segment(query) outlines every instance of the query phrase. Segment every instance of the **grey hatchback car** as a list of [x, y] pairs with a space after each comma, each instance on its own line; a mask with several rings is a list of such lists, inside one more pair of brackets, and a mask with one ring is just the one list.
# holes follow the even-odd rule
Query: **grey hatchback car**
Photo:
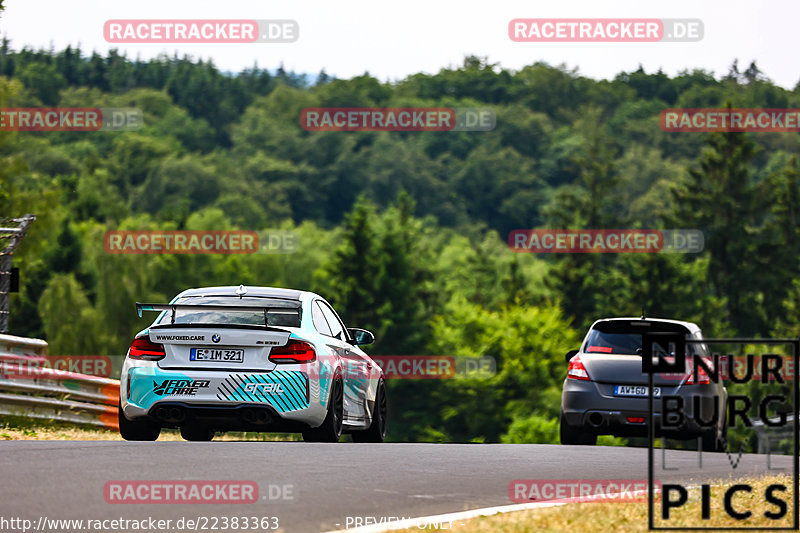
[[[648, 415], [649, 375], [642, 370], [642, 334], [648, 332], [679, 333], [687, 339], [702, 340], [702, 332], [696, 324], [682, 321], [641, 317], [637, 318], [609, 318], [596, 321], [589, 330], [579, 350], [572, 350], [566, 354], [568, 368], [562, 391], [560, 426], [561, 444], [596, 445], [598, 435], [633, 436], [648, 436]], [[653, 379], [655, 436], [679, 439], [692, 439], [700, 437], [703, 451], [719, 451], [724, 445], [727, 430], [726, 417], [727, 392], [721, 380], [714, 383], [700, 365], [695, 373], [688, 364], [686, 373], [676, 374], [655, 373]], [[673, 396], [683, 397], [682, 422], [675, 423], [669, 415], [662, 428], [662, 399]], [[706, 343], [686, 343], [687, 364], [699, 357], [711, 367], [712, 363]]]

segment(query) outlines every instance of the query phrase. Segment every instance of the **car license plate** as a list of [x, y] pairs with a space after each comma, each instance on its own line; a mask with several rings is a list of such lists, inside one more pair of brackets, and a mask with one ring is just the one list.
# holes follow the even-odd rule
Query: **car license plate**
[[[617, 396], [640, 397], [647, 397], [649, 393], [648, 387], [644, 386], [621, 386], [614, 386], [614, 395]], [[659, 387], [655, 387], [653, 397], [660, 397], [661, 393], [661, 389]]]
[[244, 350], [240, 349], [237, 350], [223, 349], [191, 348], [189, 357], [190, 361], [230, 362], [241, 363], [243, 362]]

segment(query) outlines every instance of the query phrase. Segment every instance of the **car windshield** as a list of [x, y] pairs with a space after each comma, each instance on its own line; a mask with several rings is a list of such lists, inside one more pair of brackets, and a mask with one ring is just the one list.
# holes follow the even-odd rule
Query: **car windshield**
[[[175, 304], [210, 305], [254, 306], [253, 312], [245, 311], [214, 311], [178, 309], [176, 313], [175, 324], [218, 324], [241, 325], [264, 325], [264, 317], [263, 306], [269, 307], [267, 314], [267, 326], [300, 327], [300, 309], [294, 308], [295, 302], [279, 299], [250, 297], [246, 298], [230, 297], [186, 297], [178, 299]], [[171, 324], [171, 313], [166, 311], [157, 324]]]
[[[584, 353], [597, 353], [631, 355], [641, 355], [642, 351], [642, 334], [641, 330], [628, 330], [604, 331], [601, 329], [592, 329], [589, 333], [584, 346]], [[691, 344], [687, 344], [687, 350], [688, 354], [696, 354], [701, 355], [705, 353], [703, 349], [704, 345]]]

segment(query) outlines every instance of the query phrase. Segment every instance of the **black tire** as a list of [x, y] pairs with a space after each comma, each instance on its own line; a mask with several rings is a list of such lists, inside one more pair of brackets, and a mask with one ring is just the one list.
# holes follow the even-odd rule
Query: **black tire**
[[725, 451], [727, 444], [727, 421], [724, 421], [721, 434], [718, 438], [716, 427], [711, 430], [706, 432], [701, 435], [701, 447], [703, 452], [720, 452]]
[[570, 426], [566, 421], [563, 411], [560, 416], [560, 438], [561, 444], [568, 445], [596, 445], [597, 441], [597, 435], [595, 434], [583, 432], [581, 429]]
[[119, 413], [119, 431], [122, 438], [128, 441], [154, 441], [158, 439], [161, 429], [160, 425], [150, 420], [130, 420], [126, 418], [120, 404], [118, 409]]
[[387, 400], [384, 381], [382, 378], [377, 385], [375, 403], [371, 425], [365, 430], [352, 432], [352, 438], [354, 442], [361, 443], [377, 443], [384, 442], [386, 434], [387, 410]]
[[214, 431], [211, 429], [205, 426], [194, 424], [187, 424], [180, 427], [180, 432], [183, 439], [189, 441], [207, 442], [212, 440], [214, 436]]
[[338, 442], [342, 434], [343, 422], [343, 382], [340, 376], [333, 380], [331, 394], [326, 417], [322, 424], [318, 427], [305, 430], [302, 433], [304, 441], [309, 442]]
[[701, 445], [702, 451], [707, 452], [714, 452], [718, 451], [719, 443], [717, 436], [716, 427], [712, 431], [708, 431], [701, 434]]

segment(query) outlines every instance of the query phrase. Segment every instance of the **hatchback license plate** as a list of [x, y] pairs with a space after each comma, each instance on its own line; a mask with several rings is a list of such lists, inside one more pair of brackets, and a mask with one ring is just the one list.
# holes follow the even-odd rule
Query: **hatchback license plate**
[[[614, 386], [614, 396], [639, 397], [647, 397], [649, 388], [645, 386]], [[655, 387], [653, 397], [660, 397], [661, 393], [661, 389], [659, 387]]]
[[190, 361], [230, 362], [241, 363], [243, 362], [244, 350], [238, 349], [235, 350], [221, 349], [191, 348], [189, 357]]

